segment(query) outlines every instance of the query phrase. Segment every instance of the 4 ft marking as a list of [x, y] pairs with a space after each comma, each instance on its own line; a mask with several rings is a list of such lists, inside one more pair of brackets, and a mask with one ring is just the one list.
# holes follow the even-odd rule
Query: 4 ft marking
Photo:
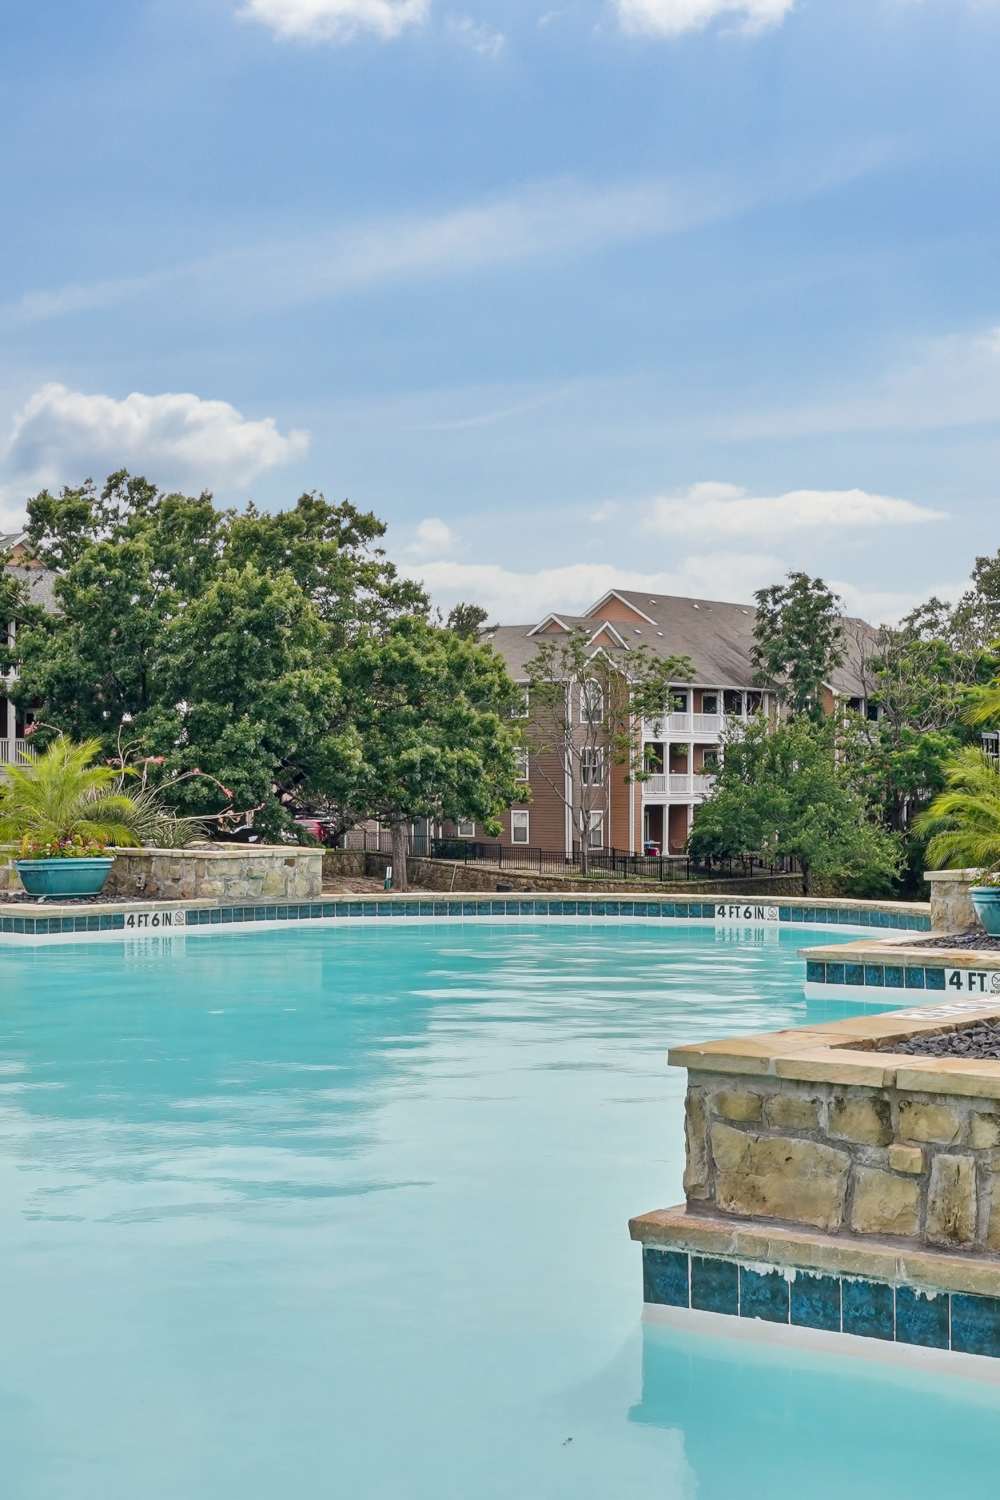
[[991, 996], [1000, 995], [1000, 971], [990, 971], [946, 969], [945, 974], [946, 987], [959, 993]]

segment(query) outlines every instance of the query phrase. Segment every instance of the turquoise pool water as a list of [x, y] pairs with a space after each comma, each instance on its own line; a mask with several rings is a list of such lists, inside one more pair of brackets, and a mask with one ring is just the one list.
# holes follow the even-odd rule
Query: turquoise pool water
[[466, 925], [364, 926], [44, 948], [0, 948], [0, 1493], [9, 1500], [272, 1500], [277, 1496], [366, 1500], [704, 1500], [938, 1496], [991, 1486], [1000, 1461], [1000, 1391], [995, 1387], [845, 1359], [695, 1338], [641, 1323], [640, 1254], [626, 1237], [628, 1215], [680, 1199], [682, 1074], [665, 1069], [668, 1042], [851, 1014], [850, 1005], [802, 999], [801, 931], [760, 935], [622, 923]]

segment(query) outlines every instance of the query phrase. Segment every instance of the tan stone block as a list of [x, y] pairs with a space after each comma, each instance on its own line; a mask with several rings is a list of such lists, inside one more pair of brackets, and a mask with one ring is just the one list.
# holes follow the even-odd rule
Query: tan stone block
[[970, 1141], [973, 1149], [991, 1149], [1000, 1145], [1000, 1114], [973, 1113], [970, 1122]]
[[701, 1090], [689, 1089], [685, 1103], [685, 1122], [686, 1162], [683, 1180], [685, 1194], [690, 1199], [706, 1199], [710, 1197], [710, 1159], [708, 1137], [708, 1113], [705, 1093]]
[[951, 1105], [938, 1101], [928, 1102], [912, 1099], [903, 1099], [898, 1106], [898, 1134], [905, 1139], [943, 1144], [954, 1144], [961, 1138], [964, 1122], [960, 1113]]
[[889, 1147], [888, 1156], [889, 1166], [895, 1171], [915, 1175], [923, 1174], [925, 1163], [923, 1150], [917, 1146], [895, 1143]]
[[723, 1090], [714, 1096], [713, 1103], [714, 1111], [723, 1118], [734, 1122], [747, 1123], [761, 1121], [763, 1102], [761, 1095], [747, 1091]]
[[804, 1047], [802, 1051], [790, 1051], [775, 1061], [773, 1071], [779, 1077], [806, 1082], [819, 1082], [874, 1087], [893, 1087], [896, 1079], [895, 1063], [887, 1065], [874, 1059], [878, 1056], [869, 1051], [824, 1045]]
[[850, 1158], [846, 1152], [821, 1143], [790, 1137], [756, 1135], [716, 1121], [709, 1134], [716, 1171], [715, 1199], [720, 1207], [731, 1213], [785, 1219], [826, 1229], [837, 1228], [842, 1221]]
[[989, 1099], [1000, 1099], [1000, 1063], [987, 1061], [968, 1061], [964, 1059], [929, 1059], [907, 1058], [906, 1067], [897, 1067], [896, 1085], [902, 1091], [940, 1093], [966, 1097], [979, 1097]]
[[925, 1231], [929, 1242], [942, 1245], [970, 1244], [975, 1238], [977, 1209], [975, 1164], [972, 1157], [940, 1154], [932, 1160], [928, 1196]]
[[765, 1100], [764, 1111], [766, 1121], [771, 1127], [801, 1130], [814, 1130], [819, 1128], [820, 1102], [816, 1099], [778, 1092]]
[[1000, 1252], [1000, 1186], [995, 1179], [991, 1185], [991, 1197], [986, 1236], [986, 1244], [988, 1249], [995, 1252]]
[[865, 1094], [852, 1090], [834, 1096], [830, 1102], [828, 1130], [831, 1136], [867, 1145], [887, 1145], [892, 1139], [891, 1111], [888, 1099], [882, 1096]]
[[854, 1174], [854, 1188], [850, 1219], [852, 1229], [857, 1233], [909, 1237], [916, 1236], [918, 1229], [920, 1188], [917, 1182], [876, 1168], [856, 1167]]

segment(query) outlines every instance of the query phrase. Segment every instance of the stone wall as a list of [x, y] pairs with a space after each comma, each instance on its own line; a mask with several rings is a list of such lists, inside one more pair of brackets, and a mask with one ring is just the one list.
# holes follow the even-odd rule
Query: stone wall
[[[499, 883], [519, 891], [606, 892], [672, 894], [730, 894], [779, 898], [801, 894], [801, 879], [798, 875], [712, 881], [671, 882], [616, 880], [605, 875], [585, 880], [571, 875], [542, 874], [468, 864], [463, 862], [410, 857], [407, 862], [408, 880], [413, 886], [440, 891], [495, 892]], [[389, 855], [345, 850], [327, 850], [324, 859], [324, 871], [331, 876], [368, 876], [381, 879], [390, 860]]]
[[687, 1158], [684, 1185], [689, 1213], [772, 1221], [848, 1237], [900, 1240], [921, 1246], [983, 1254], [1000, 1254], [1000, 1100], [882, 1088], [691, 1072], [686, 1104]]
[[982, 928], [969, 894], [973, 886], [982, 883], [980, 871], [966, 870], [927, 871], [923, 877], [930, 887], [930, 899], [933, 930], [937, 932], [955, 932]]
[[255, 900], [308, 900], [322, 895], [323, 849], [292, 846], [251, 846], [235, 844], [229, 845], [199, 846], [181, 850], [127, 849], [113, 851], [116, 857], [105, 891], [106, 896], [170, 900], [204, 898]]

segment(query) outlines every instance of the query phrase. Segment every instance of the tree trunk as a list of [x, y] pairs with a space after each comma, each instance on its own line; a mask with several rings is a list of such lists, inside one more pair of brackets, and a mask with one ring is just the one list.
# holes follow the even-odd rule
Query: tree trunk
[[393, 823], [391, 830], [392, 889], [399, 891], [408, 891], [407, 866], [407, 825], [403, 823]]
[[809, 896], [811, 893], [811, 874], [809, 864], [804, 861], [800, 861], [802, 877], [802, 892], [803, 896]]
[[586, 877], [589, 873], [589, 855], [588, 830], [581, 828], [580, 837], [580, 864], [581, 876]]

